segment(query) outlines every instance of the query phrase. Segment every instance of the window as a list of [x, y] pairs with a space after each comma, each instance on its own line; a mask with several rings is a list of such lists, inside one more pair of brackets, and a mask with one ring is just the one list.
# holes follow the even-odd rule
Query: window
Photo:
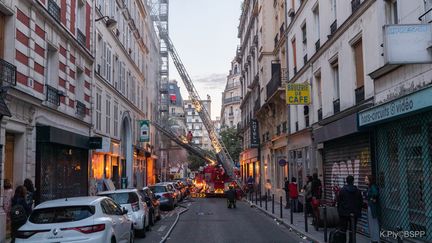
[[355, 64], [356, 72], [356, 87], [359, 88], [364, 86], [364, 69], [363, 60], [362, 45], [362, 41], [361, 39], [353, 45], [354, 53]]
[[317, 5], [313, 11], [314, 19], [315, 30], [316, 40], [319, 40], [320, 38], [320, 27], [319, 10], [319, 6]]
[[106, 134], [107, 133], [109, 134], [111, 131], [111, 98], [110, 96], [106, 96], [106, 127], [105, 126], [106, 130]]
[[112, 61], [111, 48], [108, 44], [104, 44], [106, 45], [106, 51], [105, 62], [106, 66], [105, 71], [105, 76], [106, 80], [110, 83], [112, 82], [111, 78], [112, 74], [112, 68], [111, 70], [112, 65]]
[[301, 28], [302, 33], [302, 37], [303, 43], [304, 44], [306, 45], [307, 43], [307, 36], [306, 27], [306, 23], [304, 23]]
[[85, 24], [86, 26], [85, 19], [85, 5], [81, 3], [83, 2], [81, 1], [77, 1], [77, 11], [76, 26], [83, 34], [85, 30]]
[[386, 4], [386, 18], [387, 24], [398, 24], [398, 17], [397, 0], [388, 0]]
[[321, 76], [319, 75], [320, 76], [315, 76], [316, 86], [318, 101], [318, 108], [321, 108], [322, 106], [322, 89], [321, 80]]
[[120, 77], [120, 71], [118, 57], [117, 55], [114, 56], [113, 73], [113, 78], [114, 88], [119, 91], [120, 91], [119, 83]]
[[331, 9], [333, 16], [336, 21], [337, 18], [337, 0], [331, 0]]
[[47, 67], [46, 65], [47, 71], [47, 78], [46, 83], [54, 87], [57, 87], [59, 74], [59, 58], [58, 51], [50, 46], [51, 45], [48, 45], [47, 56]]
[[114, 111], [113, 109], [114, 115], [114, 136], [117, 137], [118, 135], [118, 128], [119, 130], [118, 121], [119, 117], [118, 106], [118, 102], [116, 101], [114, 101]]
[[101, 130], [101, 120], [102, 102], [102, 94], [101, 96], [102, 90], [98, 89], [97, 88], [96, 97], [96, 130]]
[[120, 79], [121, 93], [124, 95], [126, 95], [126, 81], [125, 64], [123, 62], [119, 62], [119, 66], [120, 70], [119, 75], [120, 73]]
[[294, 73], [296, 73], [297, 68], [297, 64], [296, 49], [296, 40], [294, 37], [294, 40], [293, 38], [291, 42], [292, 46], [292, 53], [293, 63]]
[[77, 72], [77, 76], [75, 92], [75, 96], [77, 101], [84, 101], [84, 90], [85, 76], [83, 72], [79, 70]]
[[332, 64], [333, 79], [334, 97], [333, 99], [336, 100], [340, 98], [340, 91], [339, 74], [339, 70], [338, 63], [336, 60], [336, 62]]

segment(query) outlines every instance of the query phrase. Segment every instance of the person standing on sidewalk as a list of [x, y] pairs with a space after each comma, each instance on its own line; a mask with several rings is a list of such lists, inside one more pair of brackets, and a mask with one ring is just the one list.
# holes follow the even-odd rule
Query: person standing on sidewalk
[[376, 242], [376, 243], [380, 242], [380, 235], [379, 216], [380, 212], [379, 203], [379, 190], [372, 175], [368, 175], [365, 179], [366, 184], [368, 185], [368, 189], [366, 193], [366, 196], [368, 208], [368, 224], [369, 232], [371, 239], [372, 243]]
[[267, 179], [265, 185], [265, 187], [267, 192], [267, 196], [266, 200], [270, 200], [271, 196], [270, 195], [272, 187], [270, 180], [271, 179]]
[[[360, 216], [361, 218], [361, 212], [363, 200], [360, 190], [354, 185], [354, 177], [350, 175], [346, 179], [346, 184], [340, 191], [338, 201], [338, 212], [340, 219], [340, 226], [342, 231], [345, 232], [349, 229], [349, 243], [353, 242], [354, 237], [355, 237], [351, 229], [356, 228], [357, 226], [357, 221]], [[351, 217], [354, 216], [354, 225], [352, 225]]]
[[288, 187], [289, 187], [289, 195], [291, 202], [291, 207], [293, 212], [297, 212], [298, 210], [298, 196], [299, 196], [297, 183], [295, 177], [292, 177], [291, 182]]
[[311, 202], [312, 198], [312, 176], [308, 175], [306, 184], [303, 189], [304, 189], [304, 194], [306, 209], [306, 214], [311, 214], [312, 212]]
[[320, 222], [320, 215], [319, 208], [321, 201], [320, 203], [322, 196], [322, 185], [321, 181], [318, 177], [318, 173], [314, 173], [312, 179], [312, 201], [311, 201], [314, 218], [313, 222], [316, 230], [318, 230]]
[[284, 189], [286, 198], [286, 205], [285, 207], [286, 209], [289, 208], [289, 184], [290, 184], [287, 177], [285, 177], [284, 185]]

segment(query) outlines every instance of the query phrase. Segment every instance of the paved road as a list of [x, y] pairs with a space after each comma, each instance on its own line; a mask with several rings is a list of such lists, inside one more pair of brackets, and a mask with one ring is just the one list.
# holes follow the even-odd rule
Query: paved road
[[180, 216], [180, 219], [167, 241], [167, 243], [191, 243], [195, 242], [216, 243], [254, 243], [299, 242], [307, 242], [295, 234], [257, 210], [244, 202], [237, 202], [237, 209], [227, 209], [225, 199], [210, 198], [208, 199], [193, 199], [189, 206], [189, 210]]

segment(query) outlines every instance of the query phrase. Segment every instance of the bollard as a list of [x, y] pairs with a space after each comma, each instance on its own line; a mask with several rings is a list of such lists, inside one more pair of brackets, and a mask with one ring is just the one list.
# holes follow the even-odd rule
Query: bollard
[[[403, 243], [403, 241], [402, 234], [398, 234], [397, 238], [397, 242], [399, 243]], [[399, 226], [396, 228], [398, 232], [400, 232], [404, 229], [400, 226]]]
[[307, 206], [307, 202], [305, 199], [304, 210], [304, 216], [305, 228], [305, 232], [308, 232], [308, 224], [307, 219], [308, 221], [307, 216], [307, 208], [306, 204]]
[[292, 226], [293, 224], [293, 208], [291, 205], [290, 210], [290, 222]]
[[283, 216], [283, 200], [282, 202], [283, 199], [281, 195], [280, 197], [280, 217], [282, 220]]
[[352, 240], [353, 238], [352, 243], [356, 243], [356, 232], [355, 219], [354, 214], [351, 213], [350, 215], [351, 217], [351, 226]]
[[272, 214], [274, 214], [275, 213], [274, 208], [274, 194], [272, 194]]
[[324, 217], [324, 242], [327, 242], [328, 238], [327, 225], [327, 207], [325, 206], [323, 207], [324, 213], [323, 211]]
[[258, 193], [259, 192], [255, 191], [255, 203], [257, 206], [258, 202]]
[[259, 192], [259, 198], [260, 206], [262, 209], [262, 200], [261, 189]]
[[265, 208], [267, 212], [268, 206], [267, 200], [268, 202], [268, 196], [266, 191], [265, 196]]

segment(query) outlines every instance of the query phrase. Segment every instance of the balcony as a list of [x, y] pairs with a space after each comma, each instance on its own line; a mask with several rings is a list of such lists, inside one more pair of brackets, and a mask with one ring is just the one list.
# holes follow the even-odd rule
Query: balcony
[[316, 53], [320, 48], [320, 39], [318, 39], [315, 43], [315, 47]]
[[86, 113], [86, 105], [83, 103], [79, 101], [77, 101], [76, 104], [76, 115], [80, 117], [85, 117]]
[[281, 86], [281, 72], [279, 71], [272, 73], [272, 77], [270, 81], [266, 86], [266, 96], [268, 100]]
[[308, 54], [304, 55], [303, 59], [304, 63], [305, 66], [308, 60], [308, 56], [306, 55]]
[[317, 114], [318, 112], [318, 121], [321, 121], [323, 119], [322, 108], [318, 109]]
[[334, 114], [339, 113], [340, 111], [340, 99], [337, 99], [333, 101], [333, 106]]
[[356, 89], [355, 90], [355, 94], [356, 104], [358, 104], [362, 102], [363, 100], [364, 102], [365, 97], [365, 93], [364, 86], [362, 86]]
[[352, 13], [354, 13], [359, 9], [361, 4], [360, 0], [352, 0], [351, 3]]
[[58, 106], [60, 105], [60, 97], [65, 95], [62, 92], [51, 86], [47, 85], [46, 86], [46, 101], [51, 104]]
[[15, 86], [16, 84], [16, 66], [15, 66], [8, 62], [0, 58], [0, 83], [1, 87], [8, 86]]
[[86, 45], [86, 37], [80, 29], [77, 29], [77, 39], [78, 43], [79, 43], [83, 46], [85, 47]]
[[335, 20], [330, 26], [330, 35], [332, 35], [336, 32], [337, 28], [337, 20]]
[[56, 0], [48, 0], [48, 13], [58, 22], [60, 22], [60, 14], [61, 10], [60, 8], [55, 1]]
[[240, 96], [235, 96], [233, 97], [232, 97], [224, 99], [224, 105], [230, 104], [233, 103], [239, 102], [241, 101]]

